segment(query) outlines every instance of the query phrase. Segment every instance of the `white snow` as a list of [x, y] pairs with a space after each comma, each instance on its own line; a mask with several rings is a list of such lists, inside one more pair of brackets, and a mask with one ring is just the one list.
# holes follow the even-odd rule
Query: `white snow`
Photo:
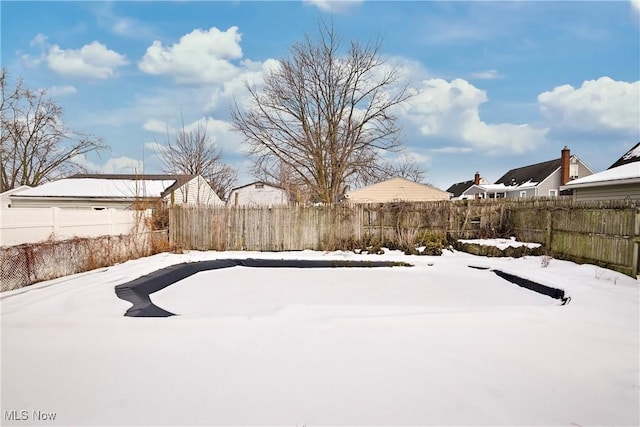
[[68, 178], [46, 183], [42, 185], [14, 194], [18, 196], [43, 197], [90, 197], [113, 198], [158, 197], [160, 196], [162, 192], [175, 183], [175, 180], [143, 180], [119, 179], [75, 178]]
[[625, 160], [628, 160], [635, 157], [640, 157], [640, 144], [632, 149], [627, 153], [623, 156], [624, 161]]
[[475, 244], [485, 246], [494, 246], [502, 250], [506, 249], [508, 247], [518, 247], [525, 246], [529, 248], [536, 248], [542, 245], [538, 243], [524, 242], [517, 241], [514, 236], [509, 239], [502, 238], [492, 239], [459, 239], [460, 243]]
[[[1, 294], [2, 338], [2, 425], [535, 425], [639, 425], [640, 419], [639, 285], [636, 280], [606, 269], [556, 260], [543, 269], [540, 257], [489, 258], [448, 251], [441, 257], [409, 256], [393, 251], [380, 256], [305, 251], [285, 253], [225, 252], [189, 252], [182, 255], [161, 254]], [[288, 269], [235, 267], [196, 274], [150, 296], [157, 305], [181, 315], [167, 318], [129, 318], [122, 315], [131, 304], [116, 298], [114, 286], [179, 262], [235, 257], [409, 261], [415, 267], [387, 267], [372, 269]], [[495, 268], [565, 290], [572, 299], [567, 305], [504, 281], [489, 270], [471, 269], [469, 265]], [[55, 412], [55, 420], [35, 422], [38, 412]], [[29, 421], [7, 420], [24, 410]]]
[[530, 189], [535, 188], [539, 183], [530, 180], [518, 185], [506, 185], [502, 183], [496, 184], [491, 184], [477, 185], [481, 188], [488, 192], [501, 192], [521, 190]]
[[632, 180], [632, 179], [636, 180], [640, 179], [640, 162], [634, 162], [632, 163], [628, 163], [623, 165], [581, 178], [571, 181], [566, 184], [567, 187], [586, 185], [600, 182], [604, 182], [606, 183], [614, 181]]

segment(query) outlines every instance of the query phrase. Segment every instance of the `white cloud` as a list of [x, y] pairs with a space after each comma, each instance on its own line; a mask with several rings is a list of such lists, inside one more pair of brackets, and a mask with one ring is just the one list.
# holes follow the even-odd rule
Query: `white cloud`
[[78, 91], [77, 90], [74, 86], [68, 85], [64, 86], [53, 86], [47, 90], [47, 94], [53, 97], [76, 93]]
[[129, 18], [119, 18], [115, 19], [111, 27], [114, 32], [121, 35], [126, 36], [130, 35], [131, 33], [135, 32], [135, 28], [140, 24], [137, 21]]
[[209, 111], [222, 104], [228, 104], [231, 102], [237, 102], [242, 108], [246, 103], [246, 97], [247, 93], [245, 83], [254, 84], [258, 87], [262, 86], [267, 75], [279, 66], [279, 61], [272, 59], [268, 59], [263, 62], [256, 62], [248, 60], [242, 61], [242, 70], [233, 78], [223, 83], [212, 92], [209, 102], [205, 106], [205, 111]]
[[196, 131], [200, 126], [200, 129], [206, 129], [207, 135], [215, 144], [219, 148], [222, 150], [225, 155], [234, 154], [241, 154], [243, 149], [243, 144], [241, 136], [237, 132], [233, 132], [231, 123], [226, 121], [217, 119], [210, 117], [205, 117], [185, 126], [185, 131]]
[[473, 149], [469, 147], [464, 147], [448, 146], [446, 147], [431, 149], [428, 151], [434, 153], [449, 154], [458, 154], [469, 153], [473, 151]]
[[[211, 117], [203, 117], [190, 123], [184, 123], [184, 130], [187, 132], [194, 132], [199, 129], [206, 132], [207, 137], [219, 148], [226, 154], [242, 154], [242, 141], [241, 136], [237, 133], [232, 131], [232, 123]], [[152, 142], [145, 143], [145, 148], [157, 153], [163, 149], [167, 136], [172, 140], [176, 137], [176, 133], [182, 129], [182, 124], [174, 123], [168, 123], [155, 119], [149, 119], [144, 123], [143, 128], [149, 131], [163, 135], [161, 141], [164, 143]]]
[[171, 46], [164, 46], [161, 42], [156, 40], [147, 50], [139, 65], [140, 70], [146, 73], [157, 75], [166, 75], [172, 77], [176, 82], [192, 84], [201, 83], [218, 83], [228, 81], [238, 74], [239, 70], [230, 60], [242, 58], [242, 51], [239, 44], [241, 37], [238, 28], [234, 26], [223, 32], [214, 27], [206, 31], [197, 29], [181, 37], [179, 42]]
[[175, 132], [174, 128], [169, 127], [167, 123], [157, 119], [148, 119], [142, 124], [143, 129], [151, 132], [163, 134], [167, 134], [167, 133], [171, 134]]
[[355, 7], [363, 3], [364, 0], [303, 0], [303, 3], [316, 7], [324, 12], [333, 13], [347, 13]]
[[584, 81], [581, 87], [577, 89], [570, 85], [559, 86], [550, 91], [541, 93], [538, 97], [541, 113], [555, 126], [568, 129], [596, 131], [605, 129], [632, 132], [637, 133], [640, 126], [640, 81], [631, 82], [616, 81], [606, 76], [595, 80]]
[[158, 154], [162, 152], [166, 149], [166, 146], [157, 142], [147, 142], [144, 144], [144, 148], [151, 151], [156, 154]]
[[143, 161], [124, 156], [110, 158], [103, 164], [94, 163], [84, 155], [74, 157], [74, 161], [86, 168], [89, 173], [118, 174], [125, 174], [142, 173], [144, 169], [143, 166]]
[[45, 49], [48, 43], [48, 37], [41, 33], [39, 33], [31, 40], [30, 45], [32, 47], [39, 47], [43, 49]]
[[497, 79], [505, 77], [504, 76], [494, 69], [490, 69], [490, 70], [481, 71], [473, 73], [472, 72], [472, 77], [476, 79], [486, 80], [490, 80]]
[[48, 66], [52, 70], [62, 75], [76, 77], [98, 79], [106, 79], [115, 76], [115, 68], [129, 64], [125, 56], [107, 48], [104, 44], [95, 41], [78, 49], [62, 49], [57, 45], [48, 46], [48, 51], [44, 56]]
[[408, 115], [411, 121], [418, 127], [421, 134], [427, 137], [442, 138], [460, 143], [461, 146], [471, 147], [490, 153], [521, 153], [532, 150], [536, 145], [545, 140], [547, 129], [538, 129], [526, 124], [520, 125], [508, 123], [496, 124], [489, 124], [481, 120], [479, 113], [479, 106], [487, 101], [486, 93], [463, 79], [456, 79], [449, 82], [442, 79], [430, 79], [422, 82], [422, 86], [418, 90], [417, 95], [409, 101]]
[[630, 0], [630, 3], [633, 16], [637, 17], [635, 18], [640, 18], [640, 0]]
[[119, 36], [147, 41], [155, 38], [154, 29], [148, 22], [139, 20], [128, 16], [122, 16], [117, 12], [117, 8], [114, 2], [92, 2], [88, 8], [93, 14], [96, 22], [98, 26], [118, 35]]

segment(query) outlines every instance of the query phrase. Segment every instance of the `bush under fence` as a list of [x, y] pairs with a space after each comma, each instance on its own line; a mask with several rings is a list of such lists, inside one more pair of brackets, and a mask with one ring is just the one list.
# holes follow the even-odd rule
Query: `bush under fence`
[[258, 207], [173, 207], [169, 216], [170, 244], [183, 249], [208, 250], [252, 250], [259, 251], [360, 249], [376, 253], [382, 246], [411, 253], [436, 254], [459, 239], [502, 237], [514, 236], [520, 241], [541, 243], [547, 255], [578, 262], [592, 263], [634, 276], [638, 274], [640, 222], [640, 209], [631, 201], [577, 202], [569, 198], [547, 199], [506, 199], [348, 205], [328, 207], [305, 207], [299, 206], [264, 208]]
[[39, 243], [5, 247], [0, 248], [0, 290], [7, 291], [23, 287], [38, 282], [90, 270], [165, 251], [169, 249], [167, 230], [93, 238], [79, 238], [57, 241], [47, 241]]

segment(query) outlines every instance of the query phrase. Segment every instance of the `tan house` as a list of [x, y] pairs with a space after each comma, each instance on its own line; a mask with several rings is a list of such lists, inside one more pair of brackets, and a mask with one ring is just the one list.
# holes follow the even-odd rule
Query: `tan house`
[[417, 183], [403, 178], [393, 178], [388, 180], [345, 193], [345, 202], [350, 203], [382, 203], [402, 201], [415, 202], [446, 200], [450, 199], [451, 194], [429, 185]]

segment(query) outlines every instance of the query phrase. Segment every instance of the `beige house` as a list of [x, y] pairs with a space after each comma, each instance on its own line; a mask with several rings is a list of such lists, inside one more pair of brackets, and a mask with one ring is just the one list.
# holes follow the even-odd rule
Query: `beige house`
[[135, 209], [150, 203], [161, 202], [169, 206], [180, 204], [199, 205], [223, 205], [223, 203], [205, 179], [199, 175], [103, 175], [99, 174], [85, 175], [78, 174], [70, 177], [49, 182], [36, 187], [23, 189], [9, 195], [9, 205], [14, 208], [46, 208], [55, 207], [65, 209], [86, 209], [101, 210], [110, 208], [119, 209]]
[[382, 203], [402, 201], [415, 202], [446, 200], [450, 199], [451, 194], [429, 185], [417, 183], [403, 178], [394, 178], [359, 189], [345, 193], [345, 202], [352, 203]]

